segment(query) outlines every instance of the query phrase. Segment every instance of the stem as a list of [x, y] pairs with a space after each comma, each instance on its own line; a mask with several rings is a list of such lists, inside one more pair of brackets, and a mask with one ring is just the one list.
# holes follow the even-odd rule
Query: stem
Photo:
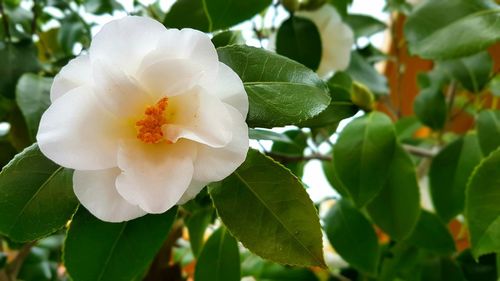
[[415, 146], [404, 144], [403, 143], [403, 148], [408, 152], [416, 156], [419, 156], [425, 158], [430, 158], [435, 157], [437, 153], [431, 150], [426, 149]]
[[16, 256], [13, 261], [8, 264], [5, 269], [7, 277], [11, 280], [17, 280], [17, 276], [22, 266], [24, 261], [29, 254], [31, 250], [31, 249], [36, 243], [36, 241], [33, 241], [26, 244], [21, 248]]
[[455, 80], [453, 80], [450, 85], [447, 91], [448, 103], [448, 118], [446, 119], [450, 120], [452, 116], [452, 111], [456, 95], [456, 88], [457, 84]]
[[3, 25], [5, 32], [6, 37], [8, 42], [11, 42], [11, 37], [9, 25], [8, 18], [4, 10], [3, 4], [3, 0], [0, 0], [0, 15], [2, 19]]

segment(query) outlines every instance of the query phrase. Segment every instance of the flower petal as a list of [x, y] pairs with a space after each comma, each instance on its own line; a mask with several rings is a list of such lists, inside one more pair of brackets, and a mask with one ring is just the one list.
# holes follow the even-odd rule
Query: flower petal
[[223, 102], [228, 104], [239, 110], [242, 116], [245, 117], [247, 116], [249, 104], [247, 95], [244, 88], [243, 83], [240, 78], [233, 70], [223, 63], [219, 63], [219, 69], [214, 88], [207, 86], [208, 92], [220, 98]]
[[209, 182], [203, 182], [193, 179], [190, 184], [188, 188], [177, 203], [177, 205], [181, 205], [196, 197], [198, 194]]
[[100, 31], [93, 37], [89, 52], [91, 60], [100, 59], [104, 60], [120, 68], [126, 73], [130, 75], [135, 75], [144, 57], [156, 47], [159, 39], [166, 30], [164, 26], [157, 21], [146, 17], [129, 16], [116, 20], [114, 20], [104, 25]]
[[137, 141], [129, 141], [121, 143], [118, 158], [118, 165], [123, 170], [122, 174], [118, 176], [116, 183], [118, 192], [130, 203], [139, 205], [142, 209], [149, 213], [162, 213], [173, 207], [177, 203], [188, 187], [191, 181], [193, 173], [193, 159], [196, 149], [192, 143], [188, 141], [183, 141], [173, 144], [167, 144], [165, 143], [153, 145], [144, 144]]
[[169, 100], [169, 106], [172, 105], [171, 111], [167, 112], [170, 116], [167, 124], [163, 126], [163, 132], [166, 139], [174, 143], [183, 138], [189, 139], [199, 143], [202, 143], [212, 147], [222, 147], [226, 145], [230, 142], [232, 134], [232, 122], [226, 105], [216, 97], [204, 93], [198, 88], [187, 94], [176, 96]]
[[66, 66], [64, 66], [61, 70], [55, 77], [51, 89], [50, 96], [52, 103], [58, 98], [73, 89], [82, 86], [90, 86], [92, 83], [92, 72], [89, 57], [86, 55], [81, 55], [71, 60]]
[[37, 139], [40, 150], [50, 159], [62, 166], [79, 170], [97, 170], [115, 167], [119, 136], [120, 132], [116, 125], [117, 120], [98, 104], [91, 89], [86, 87], [79, 87], [56, 99], [43, 115], [40, 122]]
[[103, 221], [114, 222], [119, 222], [131, 220], [142, 216], [147, 213], [137, 206], [129, 203], [117, 192], [115, 183], [117, 176], [122, 172], [117, 168], [94, 171], [83, 171], [75, 170], [73, 177], [73, 185], [74, 191], [81, 204], [95, 216]]
[[188, 59], [195, 63], [199, 64], [203, 71], [203, 79], [207, 82], [214, 81], [217, 74], [218, 64], [219, 66], [218, 56], [215, 47], [208, 36], [204, 33], [190, 28], [186, 28], [181, 30], [175, 29], [169, 29], [161, 34], [158, 43], [157, 48], [146, 57], [142, 63], [141, 69], [144, 69], [156, 62], [165, 59]]
[[155, 62], [142, 69], [141, 73], [139, 75], [139, 80], [148, 91], [155, 94], [157, 99], [165, 96], [169, 97], [185, 93], [194, 87], [198, 84], [203, 75], [204, 71], [200, 64], [188, 59], [177, 59], [167, 58]]
[[227, 177], [233, 172], [244, 162], [249, 148], [248, 129], [244, 119], [239, 112], [239, 111], [229, 106], [227, 106], [231, 117], [232, 123], [231, 127], [233, 131], [231, 142], [227, 146], [220, 148], [214, 148], [204, 145], [198, 145], [198, 152], [194, 164], [194, 174], [193, 178], [197, 181], [202, 182], [212, 182], [221, 180]]
[[330, 72], [336, 70], [345, 70], [349, 65], [351, 48], [354, 43], [354, 36], [353, 32], [349, 26], [341, 22], [335, 22], [331, 21], [321, 34], [323, 52], [320, 65], [317, 71], [319, 76], [325, 77]]
[[118, 66], [109, 64], [102, 60], [94, 60], [92, 63], [94, 83], [96, 97], [102, 105], [114, 115], [118, 117], [123, 117], [127, 118], [131, 116], [135, 116], [143, 114], [145, 107], [156, 102], [141, 86], [141, 85], [130, 76], [120, 70]]

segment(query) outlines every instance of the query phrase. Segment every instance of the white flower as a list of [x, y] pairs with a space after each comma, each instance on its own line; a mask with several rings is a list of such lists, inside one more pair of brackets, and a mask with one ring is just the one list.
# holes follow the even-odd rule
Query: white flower
[[40, 149], [49, 158], [62, 166], [75, 169], [73, 180], [75, 194], [83, 205], [97, 217], [105, 221], [118, 222], [134, 219], [148, 213], [163, 213], [175, 205], [184, 203], [192, 198], [208, 183], [221, 180], [229, 175], [244, 161], [248, 148], [248, 130], [245, 120], [248, 109], [248, 100], [241, 80], [229, 67], [218, 61], [216, 50], [207, 35], [192, 29], [168, 29], [154, 20], [141, 17], [126, 17], [106, 24], [94, 38], [87, 54], [70, 61], [55, 78], [51, 91], [51, 105], [42, 117], [37, 138]]
[[325, 4], [320, 8], [313, 11], [301, 11], [296, 13], [295, 15], [309, 19], [317, 26], [322, 44], [322, 54], [319, 67], [317, 71], [318, 75], [322, 77], [330, 75], [333, 71], [344, 70], [348, 67], [350, 59], [351, 48], [354, 42], [354, 35], [352, 30], [347, 24], [343, 23], [339, 14], [330, 4]]

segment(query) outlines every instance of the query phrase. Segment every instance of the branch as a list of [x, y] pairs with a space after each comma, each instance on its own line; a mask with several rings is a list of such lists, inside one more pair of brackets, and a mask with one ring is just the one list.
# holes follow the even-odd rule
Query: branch
[[403, 144], [403, 147], [407, 152], [416, 156], [418, 156], [426, 158], [431, 158], [436, 156], [437, 152], [419, 147], [405, 144]]
[[306, 156], [295, 156], [277, 153], [271, 152], [265, 152], [266, 155], [272, 157], [272, 158], [281, 162], [296, 162], [313, 160], [328, 161], [332, 161], [332, 157], [328, 155], [314, 154], [313, 154]]

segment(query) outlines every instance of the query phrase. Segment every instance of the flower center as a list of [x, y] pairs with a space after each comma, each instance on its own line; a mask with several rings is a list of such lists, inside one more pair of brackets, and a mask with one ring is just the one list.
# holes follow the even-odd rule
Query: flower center
[[155, 105], [147, 106], [144, 113], [144, 118], [140, 120], [135, 123], [138, 129], [137, 138], [143, 142], [149, 144], [155, 144], [160, 142], [164, 140], [163, 137], [162, 126], [167, 123], [164, 112], [167, 108], [168, 104], [168, 98], [161, 98]]

